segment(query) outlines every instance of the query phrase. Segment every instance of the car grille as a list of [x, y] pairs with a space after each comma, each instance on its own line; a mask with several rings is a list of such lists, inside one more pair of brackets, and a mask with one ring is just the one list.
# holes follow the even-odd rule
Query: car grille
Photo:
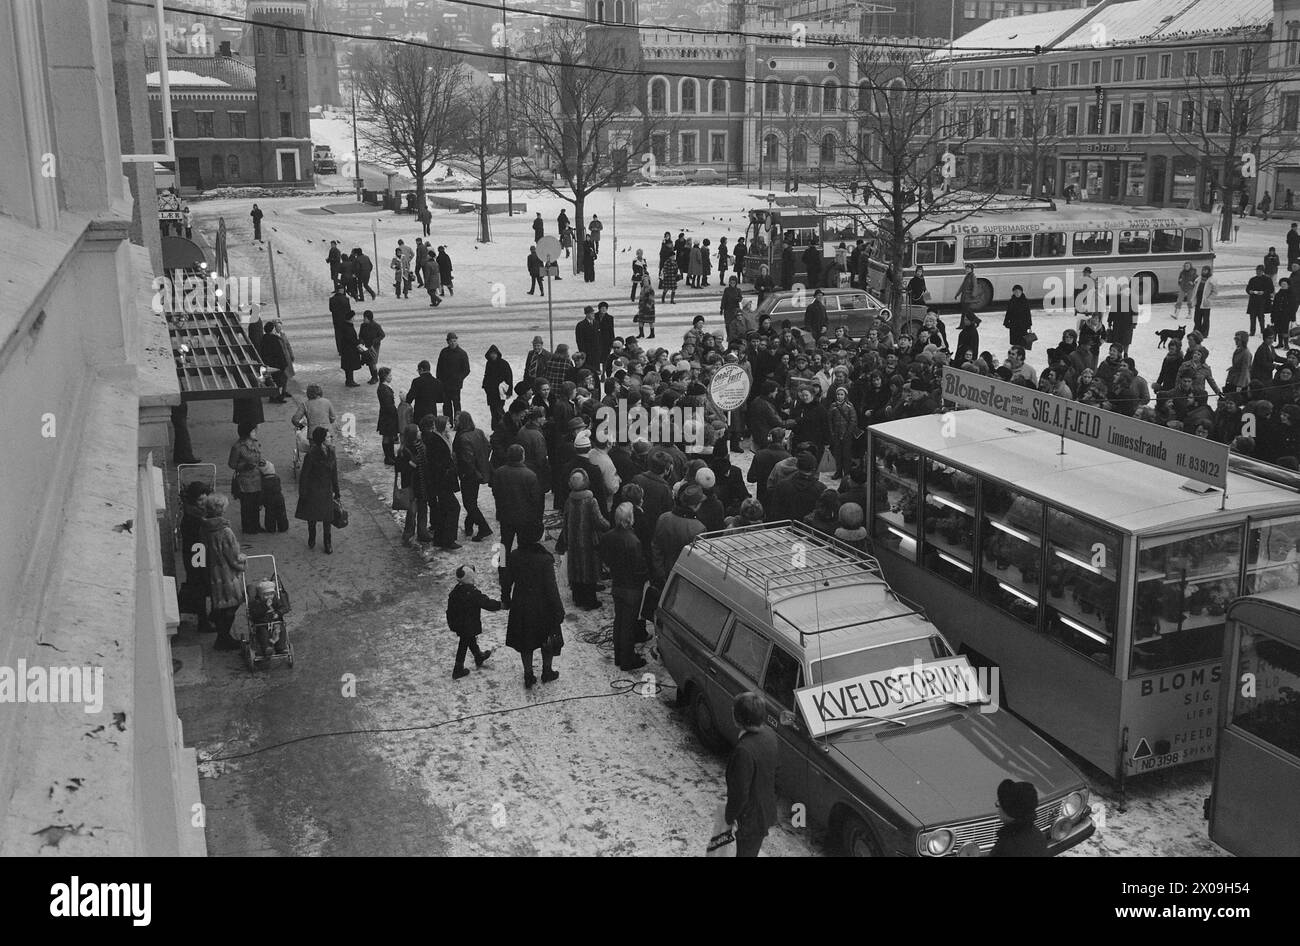
[[[947, 856], [953, 856], [964, 846], [973, 841], [978, 843], [981, 851], [986, 852], [992, 848], [996, 841], [997, 832], [1002, 823], [999, 817], [994, 817], [953, 825], [946, 826], [954, 835], [955, 841]], [[1035, 823], [1040, 831], [1046, 834], [1056, 819], [1060, 806], [1060, 801], [1056, 800], [1040, 806], [1036, 814]]]

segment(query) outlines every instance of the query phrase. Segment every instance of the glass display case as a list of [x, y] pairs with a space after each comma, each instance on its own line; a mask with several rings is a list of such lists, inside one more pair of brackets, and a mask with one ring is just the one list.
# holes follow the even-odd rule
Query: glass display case
[[1079, 516], [1053, 507], [1047, 512], [1047, 565], [1050, 584], [1060, 587], [1060, 595], [1052, 599], [1047, 607], [1045, 627], [1048, 634], [1089, 659], [1109, 669], [1113, 667], [1116, 636], [1120, 563], [1120, 539], [1118, 534]]
[[[1044, 503], [994, 481], [982, 480], [980, 485], [982, 525], [981, 534], [981, 598], [1035, 630], [1038, 626], [1044, 591], [1041, 583], [1043, 546], [1042, 537]], [[1047, 592], [1054, 600], [1062, 597], [1063, 585], [1048, 582]]]
[[1251, 523], [1248, 533], [1246, 574], [1243, 594], [1255, 594], [1277, 589], [1300, 586], [1300, 516], [1291, 516]]
[[923, 520], [923, 565], [932, 572], [968, 590], [974, 587], [975, 509], [977, 489], [976, 477], [972, 474], [941, 463], [932, 458], [925, 458]]
[[914, 561], [916, 556], [920, 513], [919, 504], [921, 459], [919, 453], [907, 451], [898, 445], [883, 442], [874, 457], [874, 481], [872, 509], [872, 537], [884, 546]]

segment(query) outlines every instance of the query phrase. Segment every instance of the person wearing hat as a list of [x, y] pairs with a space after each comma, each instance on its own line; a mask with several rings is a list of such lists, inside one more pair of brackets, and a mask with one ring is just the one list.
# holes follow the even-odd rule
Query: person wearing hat
[[999, 785], [997, 791], [997, 804], [1002, 824], [997, 833], [997, 839], [988, 857], [1049, 857], [1046, 839], [1035, 823], [1038, 804], [1038, 791], [1031, 782], [1004, 779]]
[[551, 472], [547, 441], [542, 429], [545, 419], [545, 412], [539, 407], [530, 407], [525, 414], [525, 424], [516, 437], [516, 444], [521, 446], [525, 452], [525, 465], [537, 476], [543, 493], [551, 491]]
[[575, 326], [575, 340], [578, 351], [585, 355], [587, 363], [591, 363], [597, 352], [597, 339], [596, 310], [592, 305], [584, 306], [584, 317]]
[[817, 460], [813, 454], [807, 451], [798, 453], [795, 459], [795, 472], [769, 488], [768, 501], [764, 503], [768, 513], [768, 522], [776, 522], [788, 520], [801, 521], [816, 508], [818, 498], [826, 489], [817, 476]]
[[662, 513], [657, 520], [652, 541], [652, 567], [656, 584], [662, 588], [683, 549], [692, 542], [695, 537], [705, 531], [705, 527], [698, 517], [698, 511], [705, 498], [703, 490], [696, 483], [691, 483], [680, 490], [671, 511]]
[[477, 668], [481, 668], [492, 654], [492, 649], [480, 650], [476, 639], [482, 633], [481, 611], [499, 611], [503, 607], [501, 602], [488, 596], [477, 588], [477, 574], [473, 565], [466, 564], [456, 568], [456, 583], [449, 594], [446, 607], [447, 628], [457, 635], [459, 639], [453, 670], [453, 679], [459, 679], [469, 675], [469, 671], [464, 665], [467, 652], [472, 654]]
[[437, 364], [436, 377], [443, 386], [444, 400], [442, 411], [445, 417], [452, 418], [461, 410], [461, 393], [464, 381], [470, 373], [470, 365], [467, 353], [459, 345], [456, 332], [449, 332], [446, 336], [446, 346], [440, 353]]
[[696, 514], [707, 532], [719, 531], [724, 528], [726, 515], [724, 506], [718, 495], [716, 475], [706, 466], [697, 470], [694, 475], [694, 483], [703, 490], [704, 498]]
[[595, 353], [589, 360], [590, 367], [602, 377], [607, 377], [611, 370], [610, 363], [616, 337], [614, 318], [610, 312], [608, 302], [602, 301], [597, 304], [596, 324], [597, 336]]
[[298, 482], [298, 500], [295, 515], [297, 519], [306, 521], [308, 528], [308, 548], [314, 548], [316, 541], [317, 523], [323, 523], [323, 549], [326, 554], [332, 553], [331, 527], [334, 516], [335, 503], [340, 497], [337, 462], [333, 448], [327, 445], [328, 431], [325, 427], [317, 427], [310, 434], [311, 445], [303, 459]]
[[556, 543], [556, 553], [565, 555], [567, 578], [575, 605], [585, 610], [595, 610], [601, 606], [597, 594], [601, 565], [597, 550], [599, 536], [610, 528], [609, 522], [601, 512], [591, 489], [587, 473], [581, 469], [573, 469], [567, 478], [568, 493], [564, 508], [562, 531]]
[[728, 517], [724, 523], [724, 529], [729, 530], [744, 528], [749, 526], [760, 525], [764, 522], [765, 514], [762, 504], [757, 499], [749, 498], [742, 502], [736, 515]]
[[836, 539], [852, 547], [864, 552], [870, 551], [868, 533], [864, 525], [864, 513], [862, 505], [855, 502], [845, 502], [840, 505], [838, 511], [838, 525], [833, 534]]
[[[512, 444], [506, 449], [506, 463], [493, 472], [491, 485], [503, 552], [509, 552], [517, 536], [533, 527], [542, 530], [545, 491], [538, 476], [525, 464], [525, 449], [519, 444]], [[502, 580], [503, 600], [509, 605], [509, 597], [505, 590], [506, 585], [500, 564], [498, 577]]]
[[531, 689], [538, 681], [533, 671], [533, 657], [537, 650], [542, 650], [542, 667], [541, 682], [548, 683], [558, 678], [559, 672], [553, 669], [552, 663], [559, 650], [548, 645], [548, 641], [562, 644], [561, 625], [566, 614], [555, 578], [555, 558], [542, 544], [543, 529], [539, 523], [519, 532], [520, 546], [508, 554], [503, 600], [528, 603], [526, 607], [511, 607], [507, 630], [506, 644], [520, 654], [524, 670], [524, 686]]
[[582, 471], [586, 477], [588, 486], [597, 504], [601, 516], [608, 520], [609, 514], [608, 498], [611, 494], [605, 487], [603, 474], [599, 466], [592, 460], [593, 440], [590, 430], [584, 428], [576, 430], [571, 444], [573, 453], [567, 464], [565, 471], [566, 482], [574, 471]]
[[555, 429], [556, 433], [554, 441], [549, 449], [554, 509], [563, 510], [567, 497], [569, 475], [573, 468], [577, 455], [575, 441], [579, 432], [585, 432], [585, 421], [579, 416], [570, 416], [561, 429], [558, 420], [553, 413], [552, 418], [556, 420]]

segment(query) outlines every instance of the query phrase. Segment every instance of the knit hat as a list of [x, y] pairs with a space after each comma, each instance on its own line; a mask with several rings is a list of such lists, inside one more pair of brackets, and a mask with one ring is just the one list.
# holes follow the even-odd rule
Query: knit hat
[[864, 517], [862, 506], [856, 503], [850, 502], [842, 505], [839, 509], [839, 519], [840, 525], [847, 529], [858, 529], [862, 524]]
[[742, 501], [739, 512], [741, 518], [747, 522], [754, 523], [763, 522], [765, 514], [762, 505], [757, 499], [750, 498]]
[[716, 484], [716, 477], [712, 470], [705, 468], [701, 468], [695, 475], [695, 481], [702, 489], [707, 490], [713, 488]]
[[587, 427], [585, 420], [580, 416], [575, 416], [568, 421], [568, 430], [575, 431], [583, 430]]
[[577, 452], [589, 452], [592, 446], [591, 436], [588, 431], [584, 430], [575, 437], [574, 445]]
[[799, 454], [797, 458], [797, 469], [802, 472], [812, 472], [816, 470], [817, 464], [816, 458], [810, 453], [803, 452]]

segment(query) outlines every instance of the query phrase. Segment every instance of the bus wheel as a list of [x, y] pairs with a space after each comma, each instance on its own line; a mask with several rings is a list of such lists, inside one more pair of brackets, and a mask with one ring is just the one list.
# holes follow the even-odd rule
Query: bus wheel
[[1137, 285], [1136, 300], [1137, 305], [1145, 305], [1154, 304], [1158, 297], [1159, 291], [1158, 278], [1151, 272], [1142, 272], [1134, 276]]
[[982, 310], [988, 307], [993, 301], [994, 293], [991, 282], [985, 279], [977, 279], [972, 301], [972, 306], [974, 310]]

